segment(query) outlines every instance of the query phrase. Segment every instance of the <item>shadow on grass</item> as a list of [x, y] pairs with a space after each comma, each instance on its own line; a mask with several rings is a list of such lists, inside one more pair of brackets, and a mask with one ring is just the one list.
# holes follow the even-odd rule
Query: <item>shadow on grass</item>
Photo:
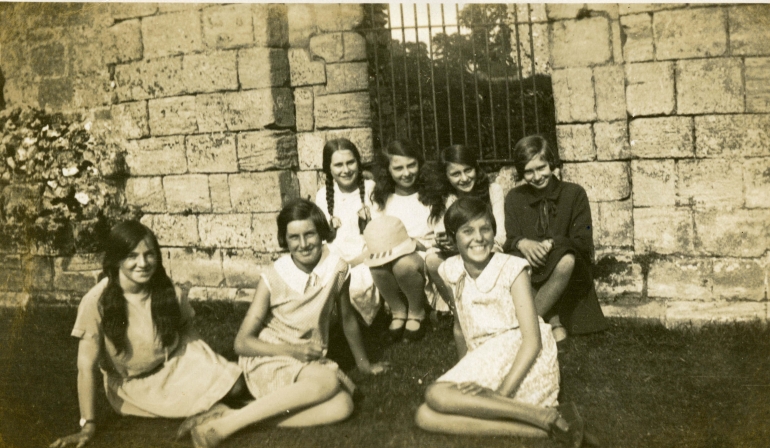
[[[770, 330], [761, 324], [736, 324], [667, 330], [662, 325], [612, 319], [610, 329], [604, 333], [570, 338], [560, 347], [562, 382], [561, 400], [575, 401], [581, 413], [608, 447], [765, 447], [770, 437]], [[250, 447], [267, 444], [278, 447], [434, 447], [496, 447], [501, 446], [556, 447], [550, 440], [459, 437], [431, 434], [415, 428], [412, 418], [427, 386], [457, 361], [449, 323], [445, 322], [418, 344], [382, 344], [387, 322], [381, 317], [364, 335], [373, 359], [390, 361], [393, 371], [381, 377], [365, 377], [354, 371], [350, 375], [359, 387], [356, 410], [348, 421], [333, 426], [291, 430], [257, 427], [240, 432], [224, 443], [224, 447]], [[67, 306], [40, 306], [24, 310], [0, 308], [0, 447], [40, 447], [77, 430], [78, 410], [76, 386], [76, 340], [69, 335], [77, 309]], [[191, 446], [190, 440], [172, 441], [180, 420], [119, 417], [109, 408], [101, 388], [97, 396], [98, 433], [89, 447], [172, 447]], [[195, 303], [197, 328], [214, 349], [233, 361], [232, 341], [246, 310], [245, 304], [215, 303]], [[354, 365], [340, 330], [334, 333], [330, 355], [348, 369]]]

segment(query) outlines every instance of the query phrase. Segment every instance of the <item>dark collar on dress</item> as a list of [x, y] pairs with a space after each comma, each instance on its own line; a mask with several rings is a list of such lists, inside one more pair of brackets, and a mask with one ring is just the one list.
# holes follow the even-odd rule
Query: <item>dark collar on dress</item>
[[528, 185], [530, 196], [528, 201], [530, 205], [536, 204], [545, 198], [550, 201], [555, 202], [558, 198], [563, 187], [562, 182], [553, 174], [548, 185], [544, 191], [540, 191]]

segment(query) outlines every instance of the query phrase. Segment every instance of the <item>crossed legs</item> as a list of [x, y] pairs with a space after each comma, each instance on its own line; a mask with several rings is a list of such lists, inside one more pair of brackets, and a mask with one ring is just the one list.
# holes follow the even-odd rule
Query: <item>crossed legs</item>
[[559, 261], [548, 279], [536, 292], [533, 291], [534, 300], [537, 314], [542, 317], [545, 317], [553, 314], [548, 321], [554, 327], [561, 326], [558, 315], [550, 312], [556, 303], [566, 290], [571, 278], [575, 265], [575, 256], [570, 253], [564, 255]]

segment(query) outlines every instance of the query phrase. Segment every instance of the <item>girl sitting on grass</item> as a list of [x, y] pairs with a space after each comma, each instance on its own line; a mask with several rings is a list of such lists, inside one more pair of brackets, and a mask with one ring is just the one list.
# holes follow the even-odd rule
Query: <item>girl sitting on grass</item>
[[479, 156], [478, 151], [464, 145], [456, 144], [442, 149], [438, 163], [426, 169], [427, 178], [425, 183], [427, 187], [426, 199], [431, 205], [430, 219], [438, 221], [436, 232], [436, 246], [426, 255], [426, 266], [437, 291], [446, 302], [451, 299], [451, 295], [438, 274], [439, 265], [449, 256], [458, 254], [456, 249], [443, 231], [443, 214], [460, 197], [472, 197], [477, 198], [490, 205], [497, 224], [495, 240], [495, 251], [501, 252], [506, 239], [504, 220], [504, 191], [499, 184], [490, 182], [489, 178], [478, 162]]
[[234, 346], [249, 389], [256, 400], [238, 410], [228, 411], [219, 417], [195, 426], [191, 434], [196, 447], [212, 447], [242, 428], [269, 419], [279, 426], [294, 427], [328, 424], [344, 420], [353, 412], [352, 398], [353, 384], [334, 362], [326, 358], [329, 328], [334, 319], [341, 318], [344, 332], [359, 369], [367, 374], [378, 374], [388, 369], [386, 364], [370, 364], [362, 342], [356, 316], [351, 306], [348, 294], [349, 272], [348, 264], [325, 245], [331, 231], [322, 211], [309, 200], [298, 199], [285, 206], [277, 217], [279, 245], [289, 251], [263, 273], [252, 303], [237, 334]]
[[515, 146], [513, 158], [518, 177], [526, 182], [509, 192], [505, 201], [505, 224], [507, 232], [506, 252], [527, 259], [533, 269], [532, 276], [536, 312], [551, 324], [557, 342], [566, 338], [568, 333], [581, 334], [605, 330], [607, 326], [594, 287], [591, 269], [594, 247], [592, 233], [592, 221], [588, 198], [584, 189], [576, 184], [561, 181], [552, 174], [557, 165], [557, 156], [544, 137], [537, 135], [522, 138]]
[[79, 338], [77, 363], [78, 369], [77, 387], [80, 412], [80, 432], [54, 441], [50, 447], [63, 447], [71, 444], [81, 447], [91, 440], [96, 430], [94, 398], [96, 391], [95, 369], [98, 365], [102, 372], [107, 399], [115, 411], [122, 415], [175, 418], [191, 416], [206, 411], [224, 397], [249, 398], [240, 369], [212, 351], [192, 327], [194, 312], [183, 295], [175, 289], [164, 268], [157, 239], [150, 229], [136, 221], [127, 221], [112, 227], [106, 246], [101, 281], [85, 295], [80, 304], [72, 336]]
[[555, 407], [559, 390], [559, 371], [556, 345], [548, 325], [536, 315], [529, 280], [529, 266], [526, 260], [493, 251], [496, 220], [487, 204], [475, 198], [460, 198], [445, 212], [444, 221], [447, 233], [458, 249], [459, 255], [448, 258], [439, 268], [439, 274], [453, 292], [455, 311], [455, 324], [464, 337], [457, 346], [460, 361], [427, 389], [425, 403], [417, 410], [416, 421], [418, 426], [429, 431], [457, 434], [544, 437], [551, 434], [573, 446], [581, 446], [583, 425], [573, 404], [566, 408], [573, 420], [568, 423]]
[[331, 224], [334, 240], [327, 244], [331, 250], [343, 258], [350, 266], [350, 296], [351, 302], [367, 324], [371, 324], [380, 307], [380, 301], [369, 269], [362, 263], [365, 246], [363, 231], [371, 218], [371, 195], [375, 182], [363, 179], [361, 157], [356, 146], [349, 139], [341, 138], [328, 141], [323, 147], [322, 168], [326, 176], [326, 184], [317, 192], [315, 202], [324, 213]]
[[[422, 156], [409, 142], [402, 140], [394, 140], [381, 150], [375, 161], [375, 179], [376, 183], [372, 197], [374, 205], [372, 212], [373, 218], [388, 216], [398, 218], [403, 224], [409, 237], [416, 242], [416, 250], [382, 263], [373, 258], [366, 261], [369, 267], [376, 286], [388, 305], [392, 314], [392, 319], [389, 329], [392, 338], [398, 340], [403, 335], [406, 339], [413, 340], [420, 339], [424, 334], [425, 327], [423, 323], [427, 305], [432, 302], [434, 294], [424, 262], [425, 251], [435, 244], [433, 224], [430, 219], [430, 208], [423, 201], [425, 187], [421, 177], [421, 170], [424, 163]], [[367, 236], [367, 244], [370, 251], [372, 247]], [[402, 293], [406, 300], [402, 300]]]

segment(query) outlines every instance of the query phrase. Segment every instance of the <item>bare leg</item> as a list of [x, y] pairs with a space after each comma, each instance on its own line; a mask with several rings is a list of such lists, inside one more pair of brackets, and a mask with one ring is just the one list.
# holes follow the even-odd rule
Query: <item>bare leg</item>
[[534, 299], [537, 313], [540, 316], [544, 316], [554, 305], [563, 294], [570, 280], [575, 264], [575, 258], [573, 254], [565, 254], [557, 264], [548, 280], [541, 286]]
[[426, 404], [433, 410], [443, 414], [452, 414], [487, 420], [511, 420], [527, 424], [544, 431], [549, 429], [552, 423], [560, 423], [567, 427], [566, 421], [558, 422], [560, 419], [558, 411], [554, 408], [549, 408], [527, 404], [496, 394], [487, 394], [471, 395], [462, 393], [454, 383], [435, 383], [426, 390]]
[[[426, 298], [424, 288], [426, 279], [425, 264], [421, 256], [415, 252], [400, 258], [394, 261], [392, 271], [398, 283], [400, 289], [406, 297], [408, 302], [408, 319], [422, 320], [425, 316], [425, 312]], [[407, 321], [406, 330], [415, 330], [419, 328], [419, 324], [416, 328], [409, 328], [410, 322]]]
[[436, 286], [437, 291], [441, 297], [448, 305], [452, 303], [453, 299], [453, 293], [449, 287], [444, 282], [438, 273], [439, 266], [446, 259], [438, 253], [431, 253], [426, 256], [425, 262], [430, 278]]
[[[374, 283], [380, 293], [389, 307], [394, 319], [391, 323], [391, 329], [402, 328], [407, 315], [407, 304], [401, 299], [399, 285], [392, 271], [392, 262], [382, 266], [370, 268]], [[396, 319], [401, 319], [397, 323]]]
[[463, 435], [494, 436], [516, 436], [537, 438], [547, 437], [547, 432], [528, 424], [505, 420], [491, 420], [452, 414], [447, 414], [435, 411], [424, 403], [418, 410], [416, 416], [416, 425], [424, 430], [434, 432]]
[[195, 446], [208, 447], [216, 446], [220, 441], [241, 429], [252, 424], [281, 415], [287, 415], [292, 412], [325, 402], [336, 396], [339, 391], [339, 384], [334, 371], [325, 367], [311, 364], [302, 369], [295, 383], [273, 392], [252, 402], [240, 409], [229, 412], [219, 418], [195, 427], [191, 433]]
[[338, 422], [344, 420], [352, 414], [354, 407], [352, 397], [346, 391], [339, 391], [335, 396], [326, 401], [311, 407], [298, 411], [276, 423], [278, 427], [302, 427], [324, 425]]

